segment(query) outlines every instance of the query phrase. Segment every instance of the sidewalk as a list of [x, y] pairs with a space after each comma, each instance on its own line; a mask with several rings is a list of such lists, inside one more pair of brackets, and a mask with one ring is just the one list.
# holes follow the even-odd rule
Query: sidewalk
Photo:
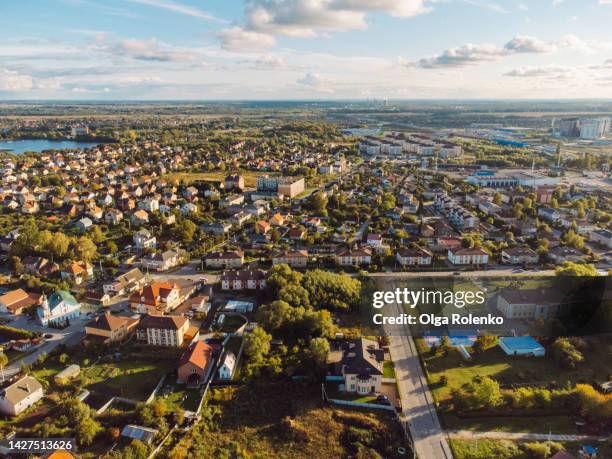
[[488, 432], [479, 432], [464, 430], [460, 430], [458, 431], [447, 431], [448, 436], [452, 438], [479, 439], [487, 438], [488, 439], [501, 439], [524, 440], [536, 440], [567, 441], [607, 441], [609, 437], [601, 436], [579, 435], [551, 434], [541, 433], [527, 433], [505, 432], [496, 431]]

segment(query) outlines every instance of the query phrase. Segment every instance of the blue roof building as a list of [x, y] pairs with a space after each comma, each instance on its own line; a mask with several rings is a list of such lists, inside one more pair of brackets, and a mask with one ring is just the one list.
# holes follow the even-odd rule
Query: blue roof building
[[508, 355], [517, 356], [532, 356], [543, 357], [545, 354], [545, 348], [536, 340], [530, 336], [520, 336], [518, 337], [501, 337], [499, 341], [499, 345], [504, 352]]

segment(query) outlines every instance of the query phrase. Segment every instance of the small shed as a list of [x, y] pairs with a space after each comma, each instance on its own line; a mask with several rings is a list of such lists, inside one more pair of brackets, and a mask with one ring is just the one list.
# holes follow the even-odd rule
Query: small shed
[[155, 429], [131, 424], [127, 424], [123, 429], [121, 433], [121, 436], [141, 441], [146, 444], [150, 444], [159, 431]]
[[76, 377], [80, 374], [80, 369], [79, 365], [71, 364], [55, 376], [55, 382], [58, 384], [65, 384], [72, 379]]

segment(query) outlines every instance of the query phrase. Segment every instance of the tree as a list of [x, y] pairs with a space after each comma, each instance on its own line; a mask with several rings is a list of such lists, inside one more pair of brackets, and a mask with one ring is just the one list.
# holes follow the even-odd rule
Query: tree
[[2, 352], [0, 352], [0, 370], [2, 378], [2, 381], [4, 381], [4, 368], [8, 363], [8, 357]]
[[94, 225], [91, 230], [90, 233], [91, 238], [93, 242], [97, 244], [101, 243], [105, 240], [106, 236], [102, 230], [98, 225]]
[[361, 281], [345, 274], [338, 274], [317, 269], [309, 271], [305, 274], [302, 283], [303, 287], [308, 291], [312, 306], [316, 309], [347, 310], [358, 306], [361, 298]]
[[196, 231], [197, 227], [194, 222], [188, 219], [183, 219], [177, 226], [177, 233], [184, 245], [192, 242]]
[[562, 266], [556, 268], [555, 272], [557, 276], [563, 276], [586, 277], [588, 276], [593, 277], [598, 276], [597, 269], [591, 264], [581, 264], [568, 261], [565, 261]]
[[262, 327], [256, 326], [252, 332], [246, 334], [244, 338], [244, 353], [252, 362], [261, 362], [265, 356], [269, 353], [271, 345], [272, 336], [266, 332]]
[[489, 377], [483, 377], [480, 381], [473, 386], [475, 401], [479, 406], [494, 407], [498, 406], [502, 403], [503, 397], [498, 382]]
[[68, 253], [70, 245], [70, 239], [63, 232], [57, 232], [53, 233], [53, 237], [49, 243], [47, 249], [50, 254], [56, 259], [64, 259]]
[[497, 192], [496, 192], [493, 197], [493, 203], [497, 205], [500, 205], [502, 202], [502, 197], [501, 193]]
[[309, 346], [309, 350], [312, 356], [316, 371], [324, 369], [330, 349], [329, 341], [325, 338], [320, 337], [311, 339]]
[[323, 192], [317, 192], [312, 195], [311, 200], [311, 206], [313, 210], [319, 213], [323, 214], [327, 214], [328, 199]]
[[83, 261], [88, 262], [95, 258], [97, 254], [97, 249], [95, 245], [91, 239], [85, 236], [81, 236], [75, 243], [74, 248], [75, 257]]

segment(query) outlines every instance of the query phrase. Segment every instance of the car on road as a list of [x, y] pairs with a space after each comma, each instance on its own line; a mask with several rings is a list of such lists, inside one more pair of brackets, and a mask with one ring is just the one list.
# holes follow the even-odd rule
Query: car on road
[[49, 339], [53, 338], [53, 334], [48, 333], [43, 336], [45, 339]]
[[391, 405], [391, 403], [389, 399], [386, 395], [381, 394], [377, 396], [375, 402], [378, 404], [387, 405]]

